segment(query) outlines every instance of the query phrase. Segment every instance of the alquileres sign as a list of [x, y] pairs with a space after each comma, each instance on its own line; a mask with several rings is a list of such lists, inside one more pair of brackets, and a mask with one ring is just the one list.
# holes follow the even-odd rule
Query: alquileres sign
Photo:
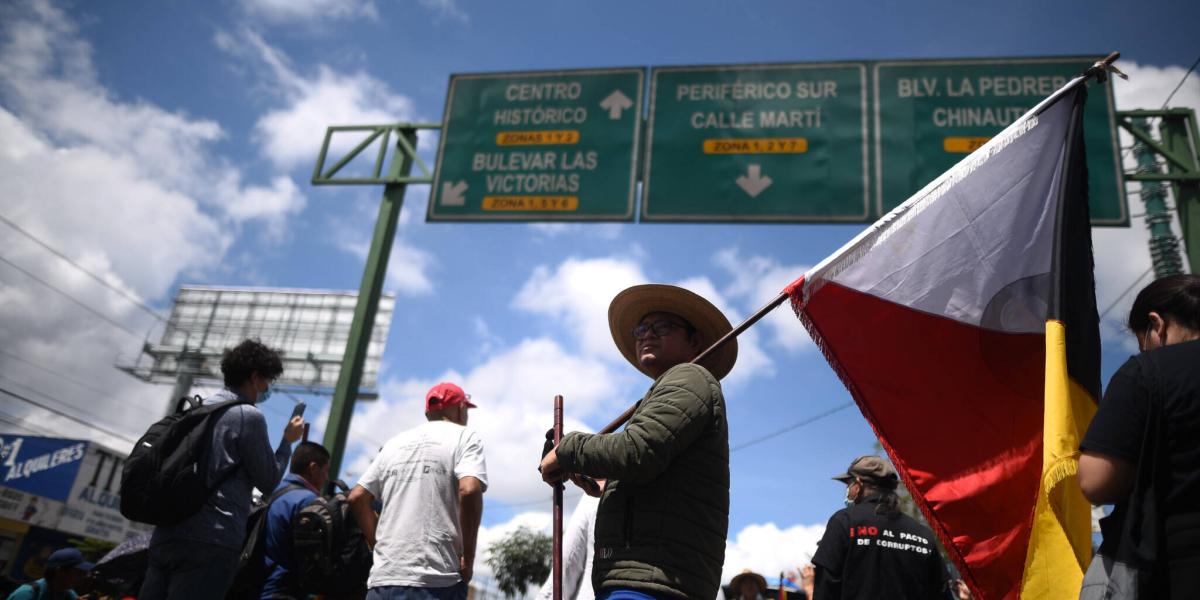
[[123, 457], [85, 441], [31, 436], [0, 434], [0, 517], [32, 525], [97, 539], [119, 542], [136, 533], [150, 531], [149, 526], [128, 521], [120, 513], [120, 476]]

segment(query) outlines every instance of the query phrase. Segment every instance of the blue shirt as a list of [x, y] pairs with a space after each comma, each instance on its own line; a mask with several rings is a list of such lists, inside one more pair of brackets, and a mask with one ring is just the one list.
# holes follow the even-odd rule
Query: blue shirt
[[[228, 409], [220, 415], [213, 427], [206, 477], [210, 486], [228, 473], [233, 472], [217, 486], [197, 513], [174, 525], [157, 527], [152, 536], [151, 547], [171, 541], [200, 542], [238, 551], [242, 549], [252, 501], [252, 489], [273, 490], [286, 470], [291, 454], [291, 446], [284, 438], [273, 452], [270, 447], [265, 418], [260, 410], [251, 404], [241, 404]], [[203, 400], [203, 405], [238, 399], [234, 392], [224, 389]]]
[[25, 584], [19, 587], [8, 596], [8, 600], [47, 600], [56, 599], [74, 600], [78, 597], [74, 591], [68, 590], [64, 593], [56, 597], [49, 594], [46, 588], [46, 583], [44, 579], [40, 579], [31, 583]]
[[288, 473], [272, 494], [292, 484], [303, 486], [303, 488], [290, 491], [277, 498], [268, 509], [266, 520], [264, 562], [268, 575], [261, 595], [263, 599], [271, 598], [277, 594], [287, 596], [296, 596], [300, 591], [295, 581], [289, 581], [288, 574], [295, 567], [292, 538], [292, 527], [293, 519], [300, 509], [317, 496], [307, 481], [297, 474]]

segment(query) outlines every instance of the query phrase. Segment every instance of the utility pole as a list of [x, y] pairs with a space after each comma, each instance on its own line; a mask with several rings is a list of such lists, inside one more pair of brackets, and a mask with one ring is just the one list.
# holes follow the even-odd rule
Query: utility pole
[[[1172, 109], [1163, 119], [1159, 128], [1160, 137], [1166, 150], [1172, 153], [1181, 161], [1186, 162], [1190, 159], [1190, 169], [1171, 160], [1167, 160], [1167, 170], [1169, 174], [1181, 176], [1172, 183], [1172, 191], [1180, 221], [1184, 244], [1191, 272], [1195, 273], [1200, 266], [1200, 181], [1195, 178], [1196, 173], [1200, 173], [1200, 161], [1197, 150], [1200, 145], [1200, 140], [1195, 113], [1186, 109]], [[1184, 179], [1190, 171], [1192, 179]]]
[[[1149, 247], [1156, 278], [1185, 272], [1180, 249], [1180, 240], [1173, 233], [1170, 226], [1172, 215], [1166, 203], [1167, 191], [1165, 184], [1170, 182], [1192, 273], [1200, 263], [1200, 158], [1197, 150], [1200, 145], [1194, 110], [1174, 108], [1155, 110], [1116, 111], [1117, 125], [1135, 137], [1134, 149], [1138, 165], [1137, 170], [1124, 176], [1126, 182], [1135, 181], [1141, 184], [1141, 194], [1146, 210], [1146, 222], [1151, 234]], [[1160, 142], [1150, 134], [1150, 118], [1162, 119], [1159, 128]], [[1166, 163], [1167, 172], [1163, 173], [1159, 167], [1159, 161]]]
[[[416, 153], [418, 129], [440, 129], [440, 124], [396, 124], [375, 126], [329, 126], [312, 178], [313, 185], [355, 185], [384, 184], [384, 190], [370, 248], [368, 254], [349, 336], [330, 409], [330, 417], [325, 429], [324, 444], [331, 454], [330, 475], [337, 477], [343, 460], [350, 424], [359, 390], [368, 347], [386, 277], [388, 263], [405, 191], [409, 183], [432, 183], [432, 174]], [[324, 166], [332, 137], [335, 132], [371, 132], [365, 139], [327, 170]], [[338, 177], [337, 173], [377, 140], [380, 144], [372, 175], [368, 177]], [[394, 151], [386, 174], [381, 172], [392, 134], [396, 138]], [[414, 177], [410, 174], [415, 163], [422, 169], [422, 175]]]
[[[1179, 249], [1179, 241], [1171, 230], [1172, 216], [1166, 205], [1167, 189], [1160, 181], [1142, 181], [1140, 193], [1146, 212], [1145, 220], [1151, 235], [1149, 243], [1151, 257], [1156, 279], [1183, 273], [1183, 267]], [[1138, 174], [1160, 174], [1156, 153], [1145, 143], [1138, 140], [1134, 148]], [[1137, 118], [1132, 125], [1148, 136], [1150, 132], [1149, 120], [1145, 118]]]

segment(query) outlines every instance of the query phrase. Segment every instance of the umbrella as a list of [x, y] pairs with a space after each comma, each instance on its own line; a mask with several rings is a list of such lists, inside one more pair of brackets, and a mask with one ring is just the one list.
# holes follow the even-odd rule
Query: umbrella
[[118, 594], [126, 594], [135, 593], [139, 590], [148, 565], [150, 534], [132, 536], [122, 542], [98, 561], [90, 574], [90, 578], [96, 588], [107, 593]]

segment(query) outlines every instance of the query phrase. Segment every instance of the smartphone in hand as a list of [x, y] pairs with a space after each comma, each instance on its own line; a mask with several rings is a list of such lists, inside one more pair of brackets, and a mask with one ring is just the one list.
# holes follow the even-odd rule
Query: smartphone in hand
[[299, 416], [303, 416], [306, 408], [306, 403], [300, 400], [295, 406], [289, 421], [294, 418]]

